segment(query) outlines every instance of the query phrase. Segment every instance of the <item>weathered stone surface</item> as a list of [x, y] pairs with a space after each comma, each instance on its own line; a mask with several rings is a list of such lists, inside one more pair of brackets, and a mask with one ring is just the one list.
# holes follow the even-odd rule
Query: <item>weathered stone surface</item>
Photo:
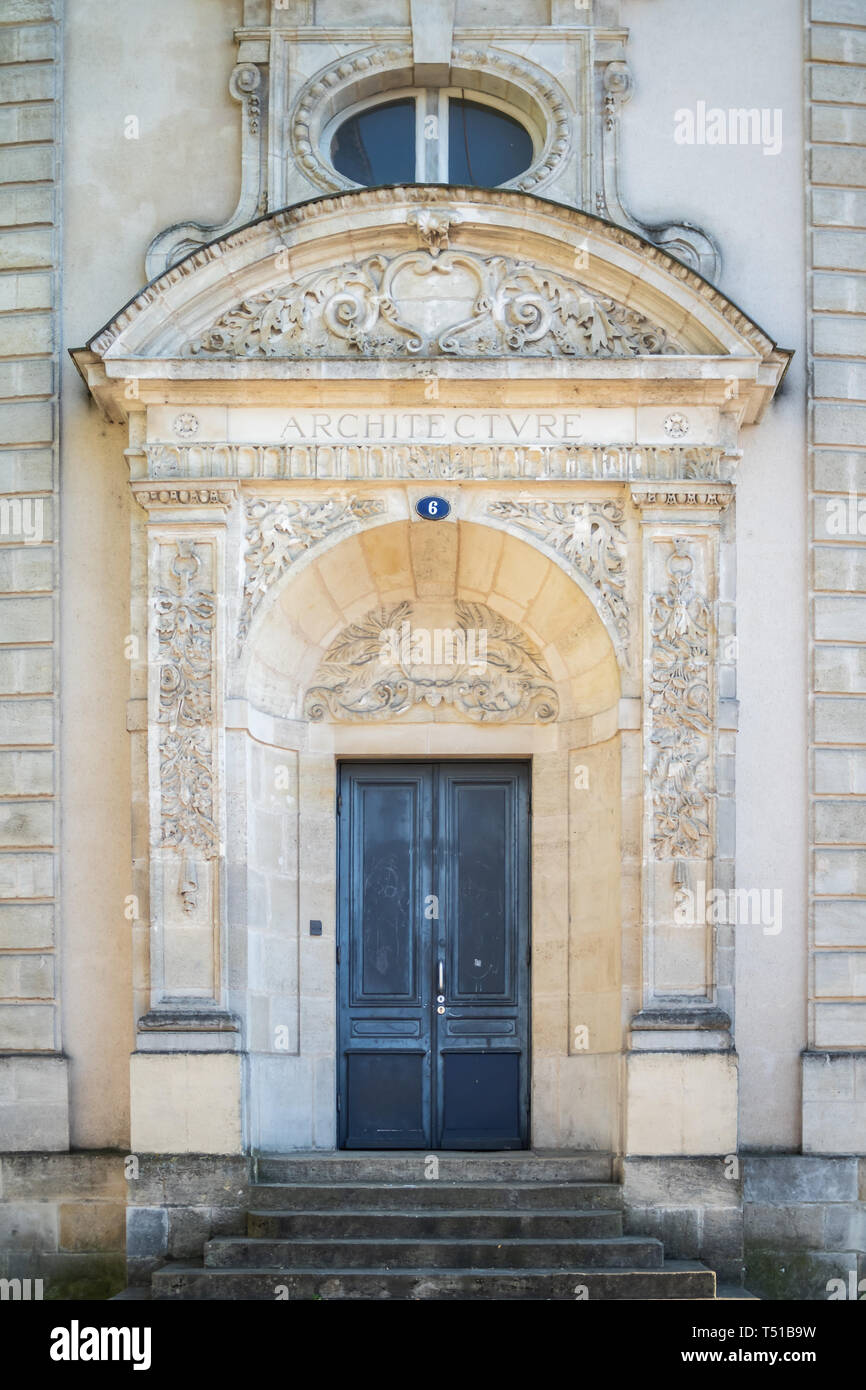
[[854, 1158], [825, 1158], [794, 1155], [747, 1156], [743, 1161], [744, 1179], [743, 1192], [745, 1202], [763, 1205], [794, 1206], [798, 1204], [849, 1202], [857, 1198], [858, 1160]]
[[229, 1208], [245, 1205], [248, 1194], [251, 1160], [246, 1156], [180, 1155], [161, 1156], [141, 1153], [138, 1157], [139, 1176], [128, 1183], [128, 1202], [134, 1206], [199, 1207], [216, 1207]]
[[821, 1205], [766, 1206], [747, 1204], [743, 1212], [744, 1240], [747, 1248], [755, 1246], [779, 1250], [788, 1249], [796, 1250], [824, 1248], [824, 1211]]
[[163, 1208], [149, 1208], [136, 1206], [127, 1208], [126, 1217], [126, 1247], [128, 1258], [138, 1260], [163, 1257], [167, 1251], [168, 1235], [168, 1211]]
[[747, 1287], [764, 1299], [775, 1301], [827, 1301], [831, 1280], [843, 1280], [847, 1288], [849, 1273], [856, 1273], [857, 1257], [847, 1253], [832, 1253], [804, 1250], [780, 1250], [746, 1244], [744, 1282]]
[[77, 1252], [86, 1251], [122, 1251], [125, 1247], [126, 1224], [124, 1207], [121, 1203], [98, 1202], [94, 1201], [85, 1203], [62, 1203], [59, 1210], [59, 1246], [61, 1250]]
[[698, 1208], [739, 1208], [741, 1201], [741, 1180], [739, 1176], [727, 1177], [726, 1171], [737, 1171], [723, 1158], [642, 1158], [630, 1157], [623, 1163], [623, 1183], [624, 1199], [627, 1206], [652, 1208], [656, 1207], [691, 1206]]
[[856, 1251], [860, 1254], [866, 1253], [866, 1205], [859, 1204], [828, 1206], [825, 1212], [825, 1245], [827, 1249]]

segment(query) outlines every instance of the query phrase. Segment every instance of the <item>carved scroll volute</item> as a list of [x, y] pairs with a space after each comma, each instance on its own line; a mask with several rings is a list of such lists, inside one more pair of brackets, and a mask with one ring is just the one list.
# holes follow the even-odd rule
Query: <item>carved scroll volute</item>
[[163, 523], [158, 512], [150, 514], [148, 578], [148, 758], [151, 885], [151, 1005], [156, 1014], [161, 1007], [216, 1008], [221, 1004], [220, 931], [224, 845], [223, 742], [223, 543], [222, 508], [216, 527]]
[[644, 533], [644, 866], [645, 1004], [650, 1007], [703, 1006], [713, 1001], [712, 930], [704, 920], [701, 905], [712, 888], [716, 847], [715, 773], [717, 748], [716, 595], [718, 527], [711, 525], [704, 528], [649, 524]]
[[645, 224], [625, 207], [620, 189], [620, 118], [622, 109], [632, 95], [633, 83], [630, 69], [625, 61], [618, 59], [600, 65], [599, 96], [599, 114], [601, 158], [597, 166], [600, 186], [596, 186], [594, 211], [599, 215], [622, 226], [629, 227], [701, 274], [712, 283], [717, 282], [721, 273], [721, 252], [711, 234], [693, 224], [672, 219], [658, 224]]
[[228, 220], [220, 224], [208, 225], [195, 221], [173, 224], [158, 234], [151, 242], [146, 253], [145, 266], [148, 280], [162, 273], [189, 253], [235, 228], [267, 212], [267, 190], [266, 181], [267, 161], [268, 65], [241, 61], [233, 70], [229, 82], [229, 93], [242, 107], [241, 148], [241, 189], [237, 206]]

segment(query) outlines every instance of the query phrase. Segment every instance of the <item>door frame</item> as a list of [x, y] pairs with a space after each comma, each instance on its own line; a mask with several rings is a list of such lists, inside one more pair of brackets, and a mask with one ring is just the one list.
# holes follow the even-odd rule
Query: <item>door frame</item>
[[[532, 814], [533, 762], [532, 755], [496, 756], [371, 756], [358, 754], [335, 758], [336, 882], [336, 909], [335, 940], [336, 1064], [334, 1078], [334, 1107], [336, 1119], [336, 1146], [340, 1152], [365, 1152], [357, 1147], [346, 1148], [347, 1114], [340, 1107], [339, 1098], [346, 1095], [346, 1055], [343, 1048], [344, 1019], [342, 1005], [342, 993], [350, 961], [341, 958], [341, 948], [348, 925], [347, 885], [344, 878], [348, 855], [348, 822], [341, 819], [342, 774], [345, 767], [366, 767], [425, 766], [429, 768], [515, 765], [524, 771], [523, 794], [525, 798], [524, 835], [518, 825], [516, 852], [518, 857], [517, 875], [523, 899], [517, 908], [517, 986], [525, 1018], [524, 1043], [520, 1052], [519, 1100], [521, 1123], [521, 1143], [483, 1150], [467, 1148], [464, 1152], [512, 1152], [530, 1150], [532, 1141], [532, 1036], [533, 1014], [532, 976], [533, 920], [532, 905], [532, 875], [533, 853]], [[439, 840], [437, 799], [433, 796], [431, 872], [435, 880], [435, 863]], [[429, 1088], [435, 1097], [435, 1049], [431, 1038]], [[433, 1124], [438, 1124], [440, 1103], [435, 1098], [432, 1104]], [[426, 1152], [421, 1147], [410, 1152]]]

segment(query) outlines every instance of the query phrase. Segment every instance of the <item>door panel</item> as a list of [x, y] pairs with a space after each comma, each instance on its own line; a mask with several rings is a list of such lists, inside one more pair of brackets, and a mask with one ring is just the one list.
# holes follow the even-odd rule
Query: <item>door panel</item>
[[352, 1148], [520, 1148], [528, 1142], [528, 1060], [529, 770], [524, 764], [427, 763], [423, 764], [344, 764], [340, 770], [338, 975], [340, 992], [339, 1130], [341, 1146]]
[[424, 849], [432, 836], [432, 783], [427, 767], [371, 765], [341, 769], [339, 974], [341, 993], [341, 1131], [345, 1147], [406, 1148], [431, 1146], [430, 939], [418, 927], [430, 889], [431, 863]]
[[445, 1014], [434, 1013], [436, 1127], [440, 1146], [447, 1149], [520, 1148], [528, 1141], [528, 770], [519, 764], [442, 764], [438, 776], [435, 869], [443, 898], [439, 937], [445, 953]]

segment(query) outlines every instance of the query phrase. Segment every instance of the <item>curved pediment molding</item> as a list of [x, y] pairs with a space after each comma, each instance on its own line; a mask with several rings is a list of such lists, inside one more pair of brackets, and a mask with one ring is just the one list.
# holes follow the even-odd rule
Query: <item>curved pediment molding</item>
[[[614, 345], [631, 342], [643, 348], [637, 357], [665, 351], [661, 341], [681, 354], [756, 359], [771, 367], [771, 389], [779, 380], [789, 359], [755, 323], [701, 276], [633, 232], [573, 209], [518, 191], [406, 186], [343, 193], [287, 208], [209, 243], [154, 280], [88, 343], [90, 352], [127, 374], [134, 359], [183, 362], [172, 375], [207, 376], [209, 368], [190, 345], [204, 343], [222, 321], [249, 303], [268, 313], [262, 297], [270, 295], [280, 342], [292, 328], [303, 338], [307, 325], [297, 323], [298, 289], [288, 297], [295, 308], [284, 313], [285, 287], [314, 285], [336, 271], [389, 276], [391, 290], [399, 269], [427, 267], [431, 284], [458, 273], [465, 277], [464, 296], [504, 296], [507, 311], [497, 327], [495, 310], [489, 316], [500, 344], [491, 341], [490, 353], [505, 358], [527, 354], [527, 340], [547, 315], [564, 330], [564, 340], [579, 348], [596, 334], [596, 356], [619, 356]], [[518, 271], [533, 278], [535, 301], [527, 301], [527, 323], [521, 323], [520, 282], [508, 289]], [[464, 356], [484, 355], [478, 341], [482, 315], [476, 312], [472, 326], [458, 335], [468, 346]], [[377, 300], [376, 323], [388, 323], [391, 302], [381, 282], [365, 293]], [[412, 323], [407, 331], [392, 324], [396, 355], [410, 355]], [[519, 347], [510, 347], [504, 323], [523, 330]], [[563, 320], [559, 305], [573, 305], [569, 296], [584, 297], [587, 313], [568, 306]], [[614, 332], [598, 334], [603, 312], [611, 320]], [[549, 325], [544, 345], [539, 337], [537, 352], [552, 350]], [[359, 309], [347, 303], [348, 320], [359, 323]], [[334, 306], [335, 320], [345, 330], [339, 302]], [[342, 356], [362, 353], [346, 341]], [[423, 346], [435, 352], [435, 338], [428, 334]], [[381, 273], [369, 263], [381, 257]]]

